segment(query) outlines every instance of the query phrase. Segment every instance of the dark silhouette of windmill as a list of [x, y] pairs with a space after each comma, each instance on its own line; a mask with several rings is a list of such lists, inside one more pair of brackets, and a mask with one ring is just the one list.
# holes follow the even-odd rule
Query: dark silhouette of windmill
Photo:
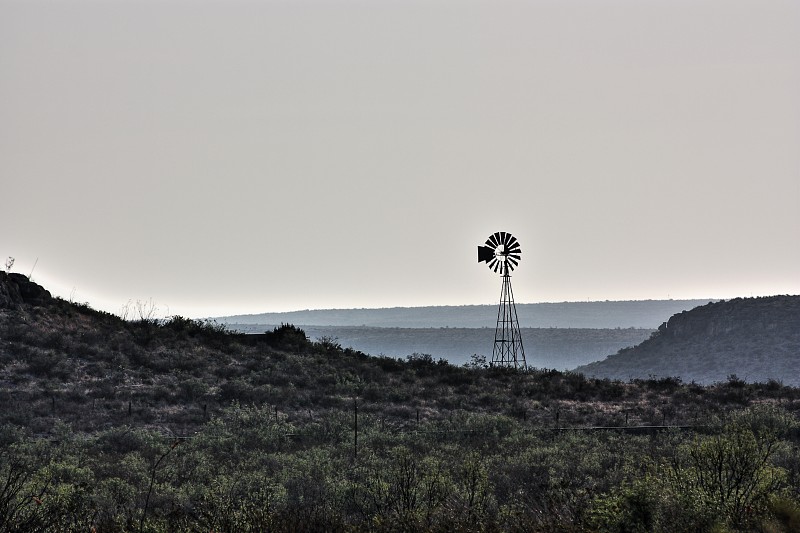
[[498, 232], [489, 236], [484, 245], [478, 247], [478, 262], [486, 262], [489, 268], [503, 277], [500, 302], [498, 311], [493, 352], [491, 362], [491, 366], [504, 366], [522, 369], [527, 369], [526, 361], [510, 279], [510, 272], [519, 264], [521, 256], [521, 249], [518, 240], [508, 232]]

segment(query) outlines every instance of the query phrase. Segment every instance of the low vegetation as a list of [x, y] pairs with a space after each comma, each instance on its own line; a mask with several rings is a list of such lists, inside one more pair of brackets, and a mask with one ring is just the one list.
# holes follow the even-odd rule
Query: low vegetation
[[37, 304], [16, 303], [0, 309], [0, 531], [111, 531], [115, 532], [236, 531], [796, 531], [800, 525], [800, 390], [773, 381], [755, 385], [734, 377], [707, 387], [672, 378], [614, 381], [549, 370], [518, 372], [487, 367], [479, 357], [460, 368], [419, 353], [403, 359], [372, 357], [342, 347], [332, 337], [310, 342], [302, 329], [286, 324], [262, 335], [234, 334], [217, 325], [181, 318], [131, 321], [54, 298]]

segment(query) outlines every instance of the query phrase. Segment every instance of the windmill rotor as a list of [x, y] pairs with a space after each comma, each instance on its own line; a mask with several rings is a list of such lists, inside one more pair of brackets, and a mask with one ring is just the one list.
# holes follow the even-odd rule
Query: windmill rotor
[[497, 232], [489, 236], [483, 246], [478, 246], [478, 262], [486, 262], [490, 270], [504, 274], [514, 269], [519, 263], [521, 259], [521, 248], [519, 242], [512, 234], [505, 232]]

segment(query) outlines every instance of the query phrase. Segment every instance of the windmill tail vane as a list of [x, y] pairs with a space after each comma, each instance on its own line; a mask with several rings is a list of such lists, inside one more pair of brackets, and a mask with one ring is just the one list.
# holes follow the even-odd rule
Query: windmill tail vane
[[489, 236], [484, 245], [478, 246], [478, 262], [485, 262], [489, 269], [502, 275], [501, 295], [498, 310], [493, 351], [491, 365], [526, 369], [527, 365], [511, 283], [511, 277], [510, 272], [519, 264], [521, 257], [521, 246], [514, 236], [506, 232], [497, 232]]

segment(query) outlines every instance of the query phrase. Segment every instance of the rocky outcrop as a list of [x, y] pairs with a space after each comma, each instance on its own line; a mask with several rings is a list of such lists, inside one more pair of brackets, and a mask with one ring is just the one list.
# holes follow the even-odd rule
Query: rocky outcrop
[[52, 298], [51, 293], [41, 286], [33, 282], [23, 275], [18, 273], [8, 273], [0, 270], [0, 308], [10, 309], [15, 308], [21, 304], [43, 305], [49, 302]]
[[655, 332], [651, 338], [633, 348], [625, 349], [601, 361], [575, 369], [587, 375], [621, 379], [675, 376], [684, 380], [705, 383], [725, 380], [732, 374], [749, 381], [765, 381], [772, 379], [800, 386], [800, 296], [775, 296], [760, 298], [740, 298], [712, 303], [674, 315]]

